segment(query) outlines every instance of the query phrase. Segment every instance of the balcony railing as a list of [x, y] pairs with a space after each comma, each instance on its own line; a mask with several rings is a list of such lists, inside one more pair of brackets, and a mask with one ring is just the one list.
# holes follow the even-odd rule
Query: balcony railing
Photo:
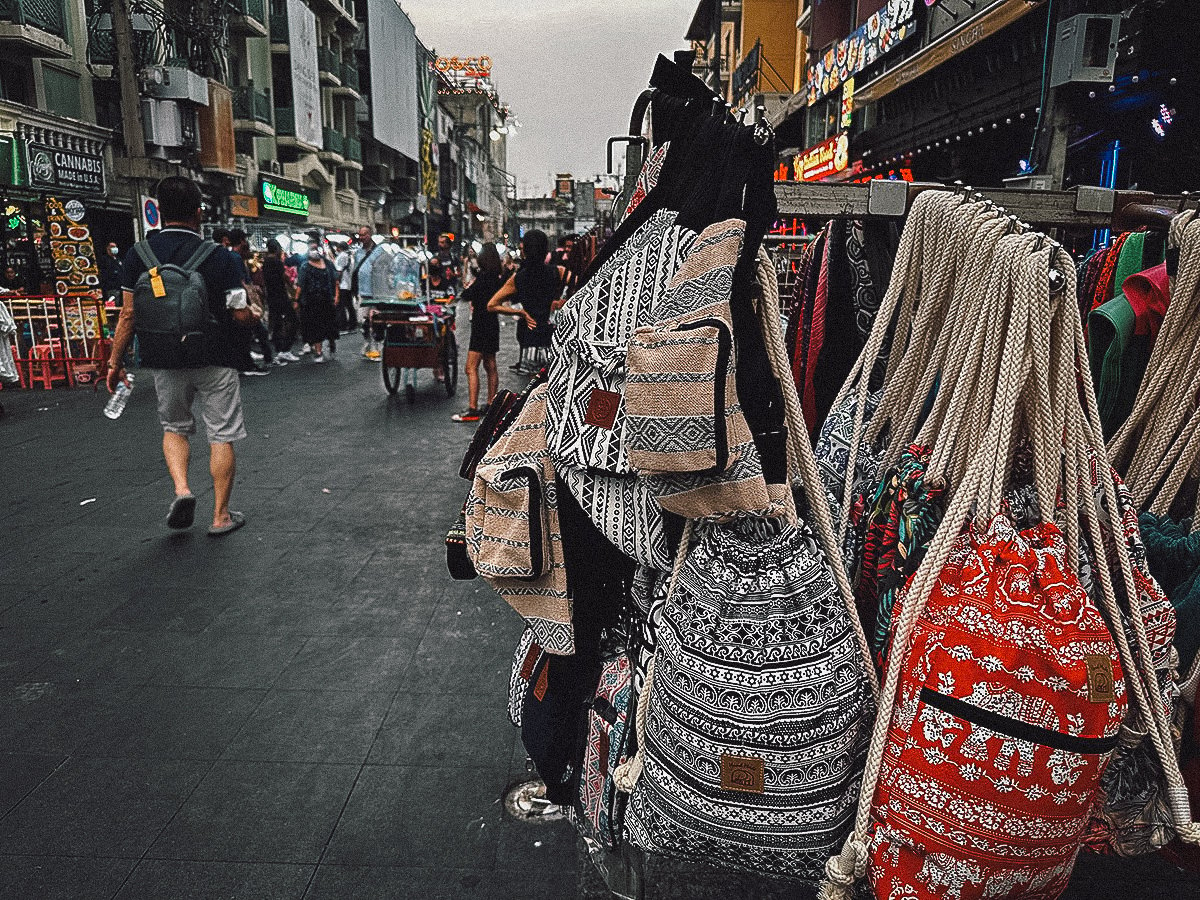
[[244, 120], [253, 120], [267, 125], [271, 125], [271, 102], [269, 93], [264, 90], [259, 90], [251, 86], [242, 86], [233, 88], [233, 110], [235, 119]]
[[294, 136], [296, 135], [294, 107], [286, 107], [276, 106], [274, 111], [275, 113], [275, 126], [277, 135]]
[[343, 62], [341, 66], [341, 80], [344, 86], [348, 87], [357, 92], [360, 86], [357, 62], [352, 59], [351, 61]]
[[345, 151], [344, 155], [346, 159], [356, 162], [361, 162], [362, 158], [362, 145], [360, 139], [353, 137], [347, 137], [345, 140]]
[[323, 128], [323, 136], [324, 150], [338, 155], [343, 155], [345, 148], [345, 139], [342, 133], [333, 129], [327, 128]]
[[65, 39], [67, 37], [65, 7], [63, 0], [0, 0], [0, 20], [23, 26], [31, 26]]
[[317, 53], [318, 67], [319, 71], [331, 73], [336, 77], [340, 76], [341, 70], [341, 62], [337, 53], [329, 47], [318, 47]]
[[265, 0], [232, 0], [236, 12], [241, 15], [254, 19], [262, 24], [266, 22], [265, 8], [266, 10]]

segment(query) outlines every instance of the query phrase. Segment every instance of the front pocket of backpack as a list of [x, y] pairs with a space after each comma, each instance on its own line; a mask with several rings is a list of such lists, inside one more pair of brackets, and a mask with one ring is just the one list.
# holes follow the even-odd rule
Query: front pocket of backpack
[[486, 485], [483, 498], [484, 514], [479, 549], [475, 563], [480, 574], [491, 577], [535, 580], [545, 575], [549, 568], [542, 475], [534, 466], [520, 466], [505, 471]]
[[626, 419], [626, 443], [630, 464], [641, 474], [702, 474], [723, 472], [731, 463], [727, 419], [730, 413], [727, 395], [733, 336], [726, 322], [716, 318], [706, 318], [668, 328], [646, 328], [637, 330], [629, 345], [625, 393]]

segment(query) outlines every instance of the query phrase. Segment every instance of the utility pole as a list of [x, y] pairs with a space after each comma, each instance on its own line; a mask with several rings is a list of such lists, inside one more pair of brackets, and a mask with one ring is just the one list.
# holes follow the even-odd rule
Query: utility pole
[[[140, 209], [143, 180], [141, 176], [145, 157], [144, 135], [140, 111], [140, 99], [133, 47], [133, 31], [130, 0], [112, 0], [112, 20], [116, 74], [119, 80], [121, 95], [120, 99], [123, 137], [130, 174], [128, 180], [133, 205]], [[143, 238], [143, 217], [140, 212], [136, 217], [138, 236]]]
[[144, 136], [140, 112], [140, 99], [133, 47], [133, 31], [130, 0], [112, 0], [112, 19], [116, 72], [120, 84], [122, 127], [127, 156], [131, 159], [144, 157]]

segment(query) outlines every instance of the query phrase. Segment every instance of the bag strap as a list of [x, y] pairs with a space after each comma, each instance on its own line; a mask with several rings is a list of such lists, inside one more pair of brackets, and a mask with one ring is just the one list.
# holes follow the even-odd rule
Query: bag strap
[[153, 251], [148, 241], [145, 240], [135, 243], [134, 249], [145, 265], [148, 270], [158, 267], [160, 263]]
[[790, 484], [798, 482], [803, 488], [814, 523], [814, 527], [852, 626], [870, 678], [874, 699], [878, 702], [878, 682], [869, 643], [862, 625], [839, 544], [835, 541], [832, 517], [827, 495], [819, 475], [807, 431], [797, 388], [792, 375], [783, 338], [777, 274], [767, 252], [760, 247], [757, 259], [757, 279], [763, 290], [759, 310], [768, 357], [783, 396], [788, 448]]
[[197, 270], [219, 246], [211, 240], [204, 240], [197, 248], [185, 263], [181, 267], [186, 273], [191, 274], [197, 271]]

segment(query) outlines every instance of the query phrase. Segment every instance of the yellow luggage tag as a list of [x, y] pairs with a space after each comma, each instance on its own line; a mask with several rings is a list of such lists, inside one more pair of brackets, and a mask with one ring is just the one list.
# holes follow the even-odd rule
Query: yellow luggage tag
[[165, 286], [157, 267], [153, 267], [149, 271], [153, 293], [156, 298], [161, 298], [166, 296]]

